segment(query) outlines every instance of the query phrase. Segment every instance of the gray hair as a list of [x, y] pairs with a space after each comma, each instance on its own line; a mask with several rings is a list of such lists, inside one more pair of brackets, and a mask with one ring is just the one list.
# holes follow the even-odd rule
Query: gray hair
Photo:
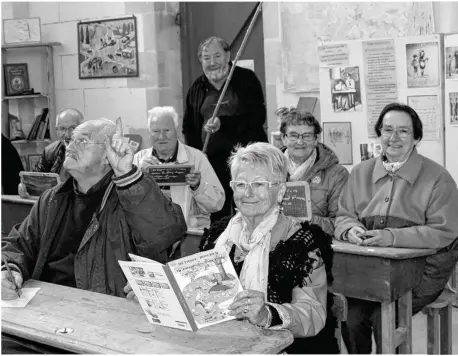
[[154, 118], [159, 118], [163, 116], [171, 116], [173, 119], [175, 127], [178, 131], [179, 124], [178, 119], [178, 114], [175, 109], [174, 107], [170, 106], [158, 106], [148, 111], [148, 130], [151, 130], [151, 124]]
[[211, 42], [216, 41], [224, 51], [224, 52], [228, 52], [230, 51], [230, 47], [227, 42], [223, 39], [219, 37], [213, 36], [207, 38], [201, 42], [198, 48], [197, 55], [199, 60], [201, 60], [202, 52], [204, 48], [208, 46]]
[[89, 120], [84, 122], [85, 125], [91, 125], [91, 139], [96, 142], [104, 142], [106, 136], [112, 137], [116, 132], [116, 124], [112, 121], [108, 119], [104, 118], [99, 118], [101, 119]]
[[273, 174], [277, 182], [286, 182], [287, 174], [287, 162], [286, 158], [280, 149], [268, 143], [262, 142], [256, 142], [243, 147], [238, 146], [231, 155], [228, 162], [230, 167], [232, 179], [235, 178], [242, 162], [247, 162], [255, 169], [258, 167], [267, 167]]

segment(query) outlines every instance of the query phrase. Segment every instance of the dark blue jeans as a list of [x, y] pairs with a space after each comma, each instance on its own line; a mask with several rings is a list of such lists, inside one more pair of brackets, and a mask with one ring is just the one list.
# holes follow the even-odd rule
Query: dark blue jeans
[[[342, 324], [342, 336], [345, 342], [347, 349], [350, 354], [370, 354], [372, 351], [372, 331], [377, 345], [381, 345], [381, 336], [380, 332], [381, 318], [380, 314], [381, 310], [380, 303], [352, 298], [348, 298], [348, 315], [347, 322]], [[427, 305], [433, 302], [441, 293], [445, 287], [453, 271], [458, 260], [458, 237], [452, 244], [440, 250], [434, 255], [427, 258], [422, 278], [420, 282], [412, 291], [412, 313], [414, 315], [420, 311]]]

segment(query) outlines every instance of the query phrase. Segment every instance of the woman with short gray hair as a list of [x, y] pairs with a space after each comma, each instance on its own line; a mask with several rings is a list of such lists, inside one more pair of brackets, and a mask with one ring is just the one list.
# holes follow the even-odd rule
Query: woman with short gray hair
[[229, 253], [244, 290], [236, 296], [233, 303], [229, 306], [230, 314], [257, 326], [272, 330], [287, 329], [293, 333], [296, 341], [286, 349], [286, 353], [339, 353], [335, 338], [332, 315], [327, 319], [327, 312], [333, 297], [328, 297], [327, 286], [332, 280], [332, 261], [331, 236], [327, 235], [319, 226], [301, 222], [294, 218], [281, 214], [281, 204], [286, 190], [287, 160], [279, 149], [267, 143], [258, 142], [244, 147], [238, 147], [228, 160], [232, 178], [230, 184], [234, 194], [234, 200], [238, 211], [235, 216], [226, 218], [213, 224], [209, 230], [205, 229], [201, 250], [207, 250], [217, 246], [224, 246]]

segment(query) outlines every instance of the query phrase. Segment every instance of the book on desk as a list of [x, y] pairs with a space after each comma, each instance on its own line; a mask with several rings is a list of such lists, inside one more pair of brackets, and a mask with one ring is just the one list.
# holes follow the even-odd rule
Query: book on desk
[[130, 254], [131, 261], [118, 261], [148, 320], [151, 324], [166, 326], [180, 329], [196, 331], [201, 328], [234, 319], [229, 313], [228, 307], [233, 301], [236, 294], [243, 290], [228, 254], [225, 248], [221, 247], [198, 253], [164, 264], [145, 258]]

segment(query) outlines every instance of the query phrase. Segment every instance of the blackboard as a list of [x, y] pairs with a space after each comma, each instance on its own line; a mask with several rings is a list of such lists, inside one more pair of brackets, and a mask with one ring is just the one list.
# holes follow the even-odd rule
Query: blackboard
[[302, 220], [311, 220], [312, 215], [311, 208], [310, 189], [308, 183], [300, 181], [302, 182], [287, 182], [287, 189], [282, 202], [283, 211], [284, 215], [299, 218]]
[[27, 192], [31, 197], [39, 197], [44, 191], [49, 189], [55, 186], [60, 183], [60, 179], [59, 174], [54, 173], [29, 172], [23, 171], [19, 173], [21, 181], [21, 183], [25, 184]]
[[153, 165], [146, 168], [146, 172], [151, 175], [152, 175], [158, 185], [165, 185], [169, 186], [178, 185], [186, 185], [185, 178], [186, 174], [190, 173], [193, 166], [191, 165], [164, 164], [162, 165]]

